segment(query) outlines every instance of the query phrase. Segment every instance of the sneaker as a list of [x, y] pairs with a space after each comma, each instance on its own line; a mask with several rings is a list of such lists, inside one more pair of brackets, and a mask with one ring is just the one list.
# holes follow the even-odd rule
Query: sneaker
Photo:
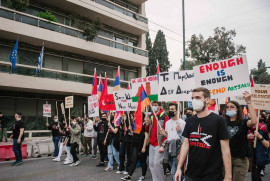
[[78, 166], [80, 164], [80, 160], [79, 160], [75, 162], [74, 166]]
[[62, 164], [67, 165], [74, 163], [72, 162], [74, 161], [69, 160], [66, 161]]
[[126, 181], [131, 181], [131, 177], [127, 176], [124, 177], [120, 179]]
[[18, 161], [15, 165], [15, 166], [19, 166], [20, 165], [24, 163], [22, 161]]
[[60, 162], [60, 159], [59, 158], [55, 158], [54, 160], [53, 158], [53, 161], [58, 162]]
[[116, 174], [123, 174], [123, 171], [117, 171]]
[[76, 165], [74, 164], [76, 163], [72, 163], [68, 165], [71, 166], [71, 167]]
[[145, 176], [141, 176], [138, 181], [142, 181], [145, 180]]
[[123, 174], [126, 175], [129, 173], [126, 171], [124, 171]]
[[69, 160], [67, 156], [65, 159], [65, 161]]
[[264, 170], [261, 170], [260, 175], [263, 176], [264, 176]]
[[107, 166], [104, 170], [107, 171], [112, 171], [114, 169], [111, 169], [111, 168]]
[[97, 159], [96, 155], [93, 155], [92, 157], [91, 155], [91, 159]]
[[17, 161], [13, 162], [11, 166], [15, 166], [17, 163]]
[[105, 164], [100, 162], [97, 166], [96, 164], [97, 167], [105, 166]]
[[53, 159], [57, 158], [53, 156], [52, 159]]

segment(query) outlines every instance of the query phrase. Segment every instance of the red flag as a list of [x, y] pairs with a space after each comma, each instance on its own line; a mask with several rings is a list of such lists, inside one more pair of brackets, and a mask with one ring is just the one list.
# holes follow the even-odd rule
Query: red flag
[[94, 77], [92, 85], [92, 88], [91, 95], [96, 95], [97, 93], [97, 79], [96, 68], [94, 71]]
[[127, 91], [128, 90], [130, 89], [130, 83], [128, 83]]
[[101, 103], [101, 107], [102, 105], [101, 109], [104, 111], [112, 111], [116, 110], [114, 99], [114, 98], [113, 94], [107, 94], [109, 95], [104, 95], [103, 99]]
[[251, 87], [254, 87], [254, 82], [253, 75], [251, 75]]
[[100, 98], [99, 103], [99, 107], [101, 110], [102, 106], [102, 102], [104, 98], [104, 96], [108, 94], [107, 87], [107, 76], [105, 72], [105, 78], [103, 87]]
[[157, 62], [157, 74], [156, 72], [157, 76], [158, 82], [159, 80], [160, 69], [158, 59]]

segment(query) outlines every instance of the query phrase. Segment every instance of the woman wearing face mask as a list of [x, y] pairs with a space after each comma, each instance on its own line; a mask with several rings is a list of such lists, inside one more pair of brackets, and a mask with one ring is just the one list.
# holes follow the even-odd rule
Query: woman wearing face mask
[[53, 159], [53, 161], [60, 162], [61, 158], [61, 157], [65, 143], [65, 142], [67, 138], [67, 133], [66, 128], [67, 130], [67, 125], [65, 121], [63, 121], [63, 128], [59, 127], [60, 135], [60, 147], [59, 152], [57, 158]]
[[256, 115], [255, 109], [253, 107], [251, 103], [251, 95], [249, 92], [245, 92], [244, 91], [243, 96], [246, 102], [250, 116], [250, 120], [244, 120], [242, 115], [242, 111], [241, 107], [238, 102], [234, 101], [229, 101], [226, 105], [226, 112], [225, 117], [227, 124], [227, 128], [229, 133], [230, 139], [230, 146], [232, 162], [232, 175], [233, 181], [244, 181], [246, 177], [248, 172], [249, 164], [248, 157], [252, 156], [251, 155], [248, 143], [247, 135], [248, 129], [256, 125], [257, 120]]
[[79, 165], [80, 161], [78, 157], [77, 158], [77, 154], [76, 150], [80, 143], [81, 128], [79, 124], [78, 123], [78, 119], [74, 119], [74, 116], [72, 116], [71, 119], [71, 125], [69, 126], [71, 137], [70, 141], [71, 145], [71, 152], [73, 159], [73, 163], [72, 163], [68, 166], [75, 166]]

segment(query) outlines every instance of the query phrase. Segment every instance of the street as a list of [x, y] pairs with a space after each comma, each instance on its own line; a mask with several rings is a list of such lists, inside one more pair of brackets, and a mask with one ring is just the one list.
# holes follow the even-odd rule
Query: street
[[[34, 159], [30, 159], [24, 160], [24, 164], [22, 166], [12, 167], [11, 165], [12, 161], [0, 162], [0, 180], [3, 181], [54, 181], [58, 180], [73, 181], [88, 181], [101, 180], [120, 181], [120, 178], [124, 175], [115, 174], [116, 170], [108, 172], [103, 171], [104, 167], [98, 167], [94, 166], [100, 161], [98, 159], [92, 160], [88, 157], [80, 156], [81, 160], [81, 164], [76, 167], [72, 167], [64, 165], [60, 162], [53, 162], [51, 157], [47, 157]], [[263, 181], [270, 181], [270, 168], [269, 164], [266, 168], [266, 173], [264, 177], [261, 177]], [[137, 168], [131, 180], [137, 180], [141, 175], [141, 169]], [[149, 168], [147, 172], [146, 180], [151, 181], [151, 176]], [[166, 181], [171, 180], [171, 175], [166, 176]], [[246, 181], [251, 181], [249, 173]]]

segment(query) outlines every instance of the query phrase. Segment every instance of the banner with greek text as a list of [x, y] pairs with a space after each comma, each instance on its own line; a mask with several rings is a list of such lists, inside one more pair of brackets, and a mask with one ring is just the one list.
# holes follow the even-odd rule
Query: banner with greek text
[[159, 79], [158, 96], [158, 100], [161, 101], [191, 101], [192, 91], [195, 87], [195, 83], [194, 74], [193, 70], [186, 70], [188, 71], [184, 71], [166, 72], [160, 73]]
[[195, 75], [195, 83], [196, 87], [204, 87], [210, 90], [212, 99], [224, 97], [240, 96], [245, 91], [251, 92], [251, 86], [248, 67], [247, 60], [246, 56], [241, 56], [239, 57], [233, 57], [229, 59], [213, 62], [206, 64], [195, 66], [193, 68]]

